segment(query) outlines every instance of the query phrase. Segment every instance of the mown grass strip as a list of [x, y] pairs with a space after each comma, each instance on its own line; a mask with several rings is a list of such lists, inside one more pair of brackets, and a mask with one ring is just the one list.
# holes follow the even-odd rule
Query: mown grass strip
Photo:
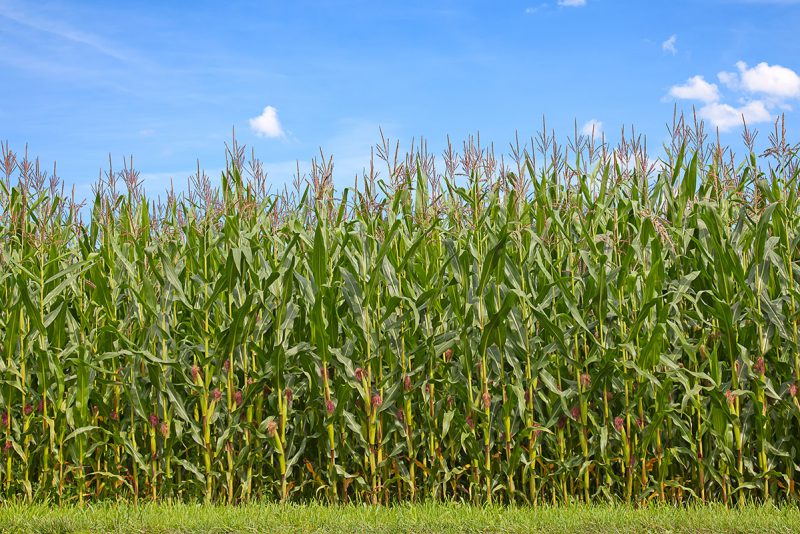
[[222, 506], [160, 503], [135, 507], [123, 504], [93, 504], [82, 509], [74, 507], [49, 507], [42, 505], [6, 504], [0, 507], [0, 531], [49, 533], [84, 532], [372, 532], [501, 532], [505, 533], [542, 532], [776, 532], [796, 532], [800, 525], [800, 511], [795, 507], [778, 507], [749, 505], [727, 510], [721, 506], [683, 507], [659, 506], [643, 509], [621, 506], [600, 505], [596, 506], [577, 505], [553, 508], [485, 507], [439, 504], [401, 505], [392, 507], [254, 504], [230, 507]]

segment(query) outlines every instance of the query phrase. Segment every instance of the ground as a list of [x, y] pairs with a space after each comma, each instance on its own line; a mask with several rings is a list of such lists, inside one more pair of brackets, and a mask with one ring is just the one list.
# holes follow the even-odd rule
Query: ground
[[9, 532], [242, 532], [500, 532], [504, 533], [533, 532], [800, 532], [800, 509], [793, 506], [781, 507], [753, 505], [727, 510], [719, 506], [674, 508], [666, 506], [647, 509], [607, 505], [533, 509], [429, 504], [388, 507], [256, 504], [232, 507], [178, 504], [148, 504], [137, 507], [123, 504], [103, 504], [83, 508], [7, 503], [0, 505], [0, 532]]

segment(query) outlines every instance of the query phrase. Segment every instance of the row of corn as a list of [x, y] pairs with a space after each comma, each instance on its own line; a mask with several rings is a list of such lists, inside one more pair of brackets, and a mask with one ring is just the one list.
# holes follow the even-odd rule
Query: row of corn
[[727, 159], [725, 149], [679, 131], [657, 165], [643, 156], [635, 139], [614, 148], [580, 137], [563, 148], [544, 135], [503, 162], [473, 142], [446, 154], [443, 172], [422, 149], [401, 160], [385, 156], [386, 171], [370, 170], [356, 186], [334, 194], [327, 165], [319, 165], [297, 193], [270, 193], [261, 166], [246, 162], [234, 144], [218, 188], [199, 171], [190, 191], [169, 195], [162, 204], [147, 200], [134, 170], [107, 171], [89, 205], [80, 207], [59, 189], [56, 178], [4, 145], [0, 170], [0, 487], [2, 498], [75, 502], [114, 499], [173, 499], [236, 502], [258, 499], [383, 503], [426, 500], [547, 504], [597, 500], [682, 502], [799, 499], [800, 430], [798, 316], [800, 273], [800, 220], [797, 148], [781, 141], [767, 155]]

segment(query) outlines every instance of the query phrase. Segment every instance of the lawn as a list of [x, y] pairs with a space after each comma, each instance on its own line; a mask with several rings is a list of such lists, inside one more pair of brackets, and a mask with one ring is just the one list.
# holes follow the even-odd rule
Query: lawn
[[791, 506], [781, 507], [751, 505], [730, 509], [719, 506], [683, 507], [658, 506], [649, 508], [607, 505], [533, 508], [477, 507], [460, 505], [423, 504], [388, 507], [257, 504], [232, 507], [182, 504], [150, 504], [137, 507], [119, 504], [90, 505], [83, 508], [16, 504], [5, 504], [0, 509], [0, 532], [308, 532], [622, 532], [800, 532], [800, 509]]

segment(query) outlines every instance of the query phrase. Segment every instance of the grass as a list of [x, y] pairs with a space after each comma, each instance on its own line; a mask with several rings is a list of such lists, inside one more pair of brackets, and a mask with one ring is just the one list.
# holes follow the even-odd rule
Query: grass
[[0, 532], [319, 532], [641, 532], [796, 532], [800, 527], [800, 509], [790, 506], [779, 508], [761, 505], [746, 505], [731, 509], [720, 506], [679, 507], [659, 506], [648, 508], [608, 505], [531, 508], [517, 507], [485, 507], [439, 504], [401, 505], [392, 507], [256, 504], [235, 507], [165, 503], [136, 506], [117, 504], [98, 504], [85, 507], [53, 507], [12, 503], [0, 506]]

